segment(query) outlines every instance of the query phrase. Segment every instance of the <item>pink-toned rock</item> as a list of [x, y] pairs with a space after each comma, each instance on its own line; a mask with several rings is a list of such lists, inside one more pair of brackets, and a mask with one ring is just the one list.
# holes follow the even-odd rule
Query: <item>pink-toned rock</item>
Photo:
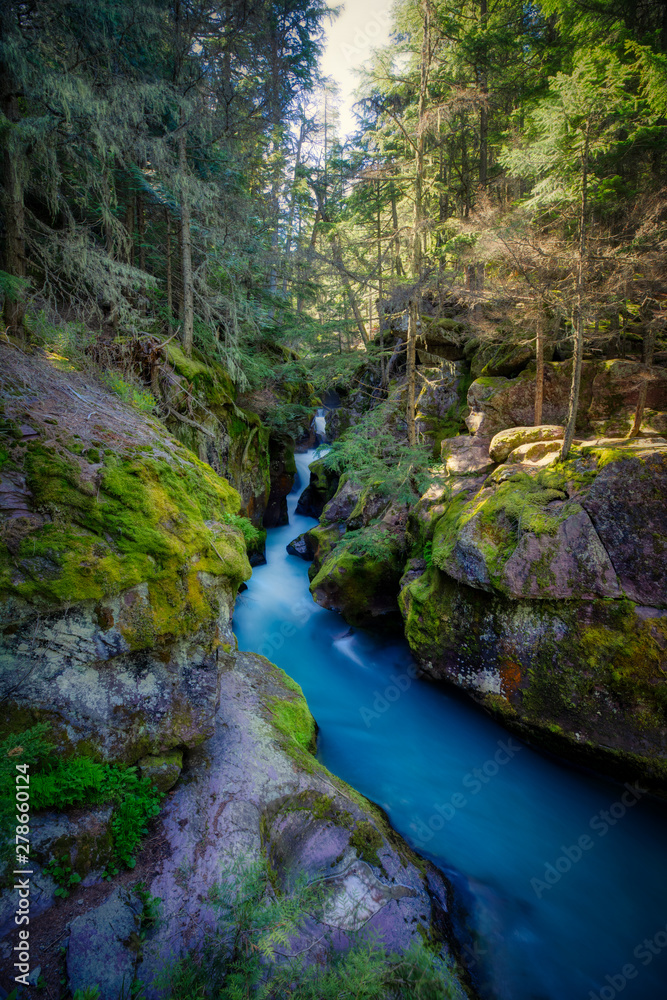
[[667, 603], [667, 450], [656, 452], [650, 451], [605, 465], [582, 502], [588, 512], [616, 570], [623, 590], [629, 598], [641, 604], [664, 607]]
[[535, 426], [518, 426], [498, 432], [493, 438], [489, 446], [489, 455], [494, 461], [499, 463], [507, 461], [511, 453], [517, 448], [526, 444], [563, 439], [565, 428], [561, 425], [547, 425], [543, 424]]
[[510, 597], [587, 598], [620, 596], [620, 589], [616, 574], [608, 555], [597, 534], [587, 513], [581, 509], [560, 524], [554, 535], [526, 533], [522, 535], [513, 553], [503, 568], [499, 585]]
[[441, 447], [442, 459], [448, 473], [453, 476], [477, 475], [481, 473], [490, 472], [494, 467], [495, 463], [489, 458], [487, 442], [467, 435], [463, 435], [443, 440]]
[[545, 466], [551, 464], [558, 459], [562, 445], [562, 440], [554, 440], [552, 441], [539, 441], [521, 445], [513, 450], [508, 457], [507, 462], [514, 463], [526, 464], [536, 466]]

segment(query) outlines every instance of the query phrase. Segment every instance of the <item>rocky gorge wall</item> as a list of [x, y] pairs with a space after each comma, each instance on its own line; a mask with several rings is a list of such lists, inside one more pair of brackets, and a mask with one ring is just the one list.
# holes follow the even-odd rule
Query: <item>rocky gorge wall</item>
[[[425, 386], [421, 395], [421, 432], [434, 440], [456, 397], [451, 373], [435, 377], [432, 352], [441, 351], [445, 367], [467, 354], [473, 371], [504, 370], [507, 374], [482, 374], [469, 384], [465, 416], [468, 434], [446, 432], [441, 443], [441, 464], [433, 466], [433, 484], [410, 513], [344, 475], [322, 512], [319, 525], [303, 536], [300, 555], [313, 559], [310, 590], [318, 603], [338, 610], [353, 624], [393, 624], [401, 611], [406, 637], [425, 675], [460, 687], [522, 735], [557, 752], [619, 775], [639, 777], [657, 791], [667, 792], [667, 444], [667, 370], [627, 359], [585, 360], [575, 442], [569, 461], [558, 463], [569, 396], [571, 361], [548, 362], [545, 368], [544, 425], [533, 427], [535, 376], [529, 354], [465, 341], [459, 325], [426, 320]], [[647, 383], [647, 401], [640, 437], [628, 440], [641, 381]]]
[[[429, 941], [443, 957], [454, 954], [451, 887], [434, 868], [414, 855], [390, 828], [383, 814], [316, 761], [316, 727], [298, 686], [262, 657], [238, 652], [230, 619], [238, 588], [251, 574], [246, 542], [251, 524], [245, 513], [261, 521], [270, 499], [260, 454], [270, 439], [249, 414], [226, 437], [220, 413], [207, 432], [174, 418], [181, 439], [192, 434], [199, 456], [167, 431], [157, 418], [134, 411], [94, 380], [39, 354], [29, 357], [9, 345], [0, 345], [4, 400], [0, 430], [0, 738], [13, 762], [22, 760], [41, 724], [48, 732], [56, 776], [68, 773], [67, 797], [38, 809], [39, 780], [34, 783], [31, 819], [31, 942], [34, 974], [57, 996], [63, 982], [71, 992], [97, 985], [101, 1000], [119, 1000], [141, 984], [146, 998], [162, 997], [164, 965], [199, 949], [218, 924], [213, 898], [228, 867], [266, 863], [282, 895], [290, 895], [302, 876], [323, 885], [322, 906], [284, 947], [321, 962], [359, 939], [381, 935], [388, 950], [405, 951], [414, 942]], [[12, 987], [16, 893], [8, 880], [0, 894], [2, 986]], [[133, 824], [145, 835], [160, 798], [167, 793], [145, 846], [126, 846], [119, 862], [123, 819], [146, 796], [149, 783], [154, 806]], [[268, 456], [277, 465], [273, 500], [280, 518], [281, 497], [291, 489], [289, 448], [281, 442]], [[247, 462], [264, 486], [256, 492], [252, 477], [244, 498], [215, 469], [231, 456], [240, 476]], [[452, 997], [473, 995], [463, 974], [451, 974]], [[131, 791], [106, 799], [100, 790], [99, 776]], [[205, 441], [212, 464], [200, 458]]]

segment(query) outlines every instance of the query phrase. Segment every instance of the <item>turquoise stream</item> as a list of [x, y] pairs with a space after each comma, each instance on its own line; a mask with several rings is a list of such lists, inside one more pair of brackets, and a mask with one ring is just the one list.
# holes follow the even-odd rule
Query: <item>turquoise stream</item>
[[[234, 623], [240, 648], [260, 652], [280, 666], [301, 685], [319, 727], [319, 756], [326, 766], [385, 809], [393, 826], [453, 879], [475, 935], [468, 946], [468, 962], [483, 994], [503, 1000], [610, 1000], [622, 993], [624, 1000], [667, 1000], [667, 807], [647, 797], [630, 795], [622, 786], [566, 766], [520, 743], [461, 695], [410, 677], [413, 662], [406, 644], [395, 637], [349, 628], [339, 614], [315, 606], [308, 592], [307, 563], [286, 553], [286, 545], [315, 522], [293, 514], [300, 491], [307, 483], [312, 452], [296, 457], [301, 481], [289, 497], [290, 525], [269, 531], [266, 565], [255, 569], [248, 589], [237, 600]], [[571, 850], [583, 836], [586, 850]]]

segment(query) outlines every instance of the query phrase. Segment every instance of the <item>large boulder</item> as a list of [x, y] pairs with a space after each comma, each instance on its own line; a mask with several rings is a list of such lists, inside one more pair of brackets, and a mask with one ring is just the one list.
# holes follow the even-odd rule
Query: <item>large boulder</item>
[[667, 446], [619, 445], [615, 448], [581, 448], [582, 455], [549, 469], [503, 464], [483, 480], [456, 479], [457, 490], [445, 483], [424, 496], [410, 522], [411, 545], [427, 557], [412, 561], [403, 577], [400, 601], [410, 646], [426, 673], [464, 688], [518, 731], [565, 754], [621, 774], [638, 776], [667, 793], [667, 577], [664, 554], [667, 549]]
[[6, 732], [49, 720], [63, 745], [124, 763], [199, 743], [211, 733], [217, 697], [219, 647], [229, 634], [231, 610], [239, 585], [251, 572], [241, 531], [240, 496], [223, 478], [167, 434], [158, 422], [134, 411], [105, 389], [72, 372], [61, 374], [44, 360], [3, 348], [3, 374], [14, 390], [5, 394], [5, 413], [0, 430], [5, 460], [3, 471], [13, 488], [4, 494], [0, 571], [0, 666], [2, 681], [0, 725]]
[[[69, 927], [60, 927], [58, 911], [48, 910], [31, 929], [36, 936], [47, 921], [51, 939], [63, 930], [69, 988], [99, 985], [102, 1000], [120, 1000], [134, 981], [141, 981], [147, 1000], [163, 997], [159, 982], [166, 966], [178, 959], [197, 952], [215, 935], [221, 953], [230, 945], [216, 900], [223, 877], [229, 886], [249, 866], [268, 863], [273, 889], [288, 898], [304, 878], [322, 885], [323, 899], [304, 921], [300, 931], [281, 944], [280, 951], [288, 954], [307, 953], [312, 962], [326, 962], [331, 940], [339, 951], [359, 940], [370, 943], [379, 935], [388, 951], [402, 952], [425, 938], [438, 941], [441, 955], [451, 952], [449, 884], [430, 864], [417, 858], [389, 827], [382, 812], [325, 769], [313, 755], [315, 725], [298, 686], [265, 659], [254, 654], [226, 654], [215, 731], [205, 745], [189, 757], [187, 782], [180, 783], [168, 799], [159, 822], [159, 865], [151, 864], [150, 845], [136, 862], [145, 884], [136, 888], [135, 881], [101, 894], [99, 885], [79, 892], [83, 907]], [[463, 1000], [466, 995], [454, 974], [451, 995]], [[151, 900], [159, 900], [159, 920], [150, 920]], [[268, 890], [265, 905], [270, 908], [273, 890]]]
[[364, 528], [347, 531], [335, 545], [319, 567], [314, 563], [310, 589], [316, 602], [322, 606], [339, 612], [353, 625], [367, 624], [380, 617], [395, 614], [399, 582], [405, 557], [405, 528], [408, 514], [390, 508], [380, 521]]
[[338, 487], [339, 475], [326, 467], [321, 460], [316, 460], [309, 465], [310, 475], [309, 483], [299, 497], [296, 509], [296, 514], [319, 519], [327, 502], [334, 496]]
[[426, 572], [406, 574], [400, 600], [408, 641], [423, 671], [432, 678], [453, 683], [498, 716], [507, 727], [557, 753], [613, 774], [617, 778], [638, 779], [653, 789], [667, 795], [667, 611], [609, 598], [581, 599], [513, 599], [495, 591], [488, 593], [461, 583], [432, 565]]
[[582, 502], [613, 565], [623, 591], [627, 597], [639, 604], [660, 607], [667, 606], [667, 450], [633, 456], [632, 452], [622, 459], [608, 463], [598, 474]]
[[[645, 425], [648, 430], [656, 424], [655, 430], [662, 428], [661, 415], [667, 408], [667, 370], [624, 361], [583, 361], [576, 427], [579, 432], [614, 433], [624, 437], [632, 425], [640, 385], [645, 381], [647, 385], [647, 410]], [[505, 429], [532, 425], [534, 420], [535, 388], [535, 369], [531, 366], [514, 378], [482, 377], [475, 380], [469, 388], [467, 401], [470, 411], [466, 421], [469, 430], [483, 439], [489, 439]], [[546, 424], [563, 425], [567, 419], [572, 369], [572, 360], [545, 364], [542, 419]]]
[[495, 463], [500, 463], [507, 461], [510, 454], [516, 447], [536, 442], [563, 440], [565, 427], [556, 425], [525, 426], [516, 427], [498, 432], [492, 439], [489, 448], [489, 454]]
[[489, 455], [487, 442], [471, 435], [460, 435], [455, 437], [444, 439], [441, 444], [441, 457], [447, 473], [452, 476], [460, 476], [477, 475], [491, 471], [496, 463]]
[[525, 368], [534, 357], [534, 343], [519, 344], [508, 342], [485, 341], [481, 342], [471, 357], [470, 364], [471, 375], [476, 379], [481, 376], [495, 376], [514, 377]]
[[282, 437], [271, 436], [269, 444], [270, 448], [270, 490], [263, 518], [263, 527], [277, 527], [288, 523], [287, 498], [293, 487], [297, 471], [292, 445], [290, 441]]

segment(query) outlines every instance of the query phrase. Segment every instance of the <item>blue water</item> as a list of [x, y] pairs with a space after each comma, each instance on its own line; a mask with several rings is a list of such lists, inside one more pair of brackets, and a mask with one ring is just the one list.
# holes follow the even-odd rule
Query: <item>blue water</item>
[[467, 945], [467, 961], [485, 994], [503, 1000], [611, 1000], [622, 993], [624, 1000], [667, 1000], [667, 806], [613, 782], [583, 773], [546, 757], [522, 744], [461, 696], [415, 678], [409, 648], [398, 638], [350, 628], [339, 615], [315, 606], [308, 592], [307, 563], [286, 553], [286, 544], [315, 522], [293, 515], [299, 493], [307, 482], [312, 452], [297, 457], [300, 479], [289, 499], [290, 525], [269, 531], [266, 566], [255, 568], [249, 588], [237, 601], [234, 624], [240, 647], [267, 655], [301, 685], [319, 727], [319, 756], [326, 766], [385, 809], [395, 829], [446, 872], [462, 873], [456, 883], [477, 937]]

